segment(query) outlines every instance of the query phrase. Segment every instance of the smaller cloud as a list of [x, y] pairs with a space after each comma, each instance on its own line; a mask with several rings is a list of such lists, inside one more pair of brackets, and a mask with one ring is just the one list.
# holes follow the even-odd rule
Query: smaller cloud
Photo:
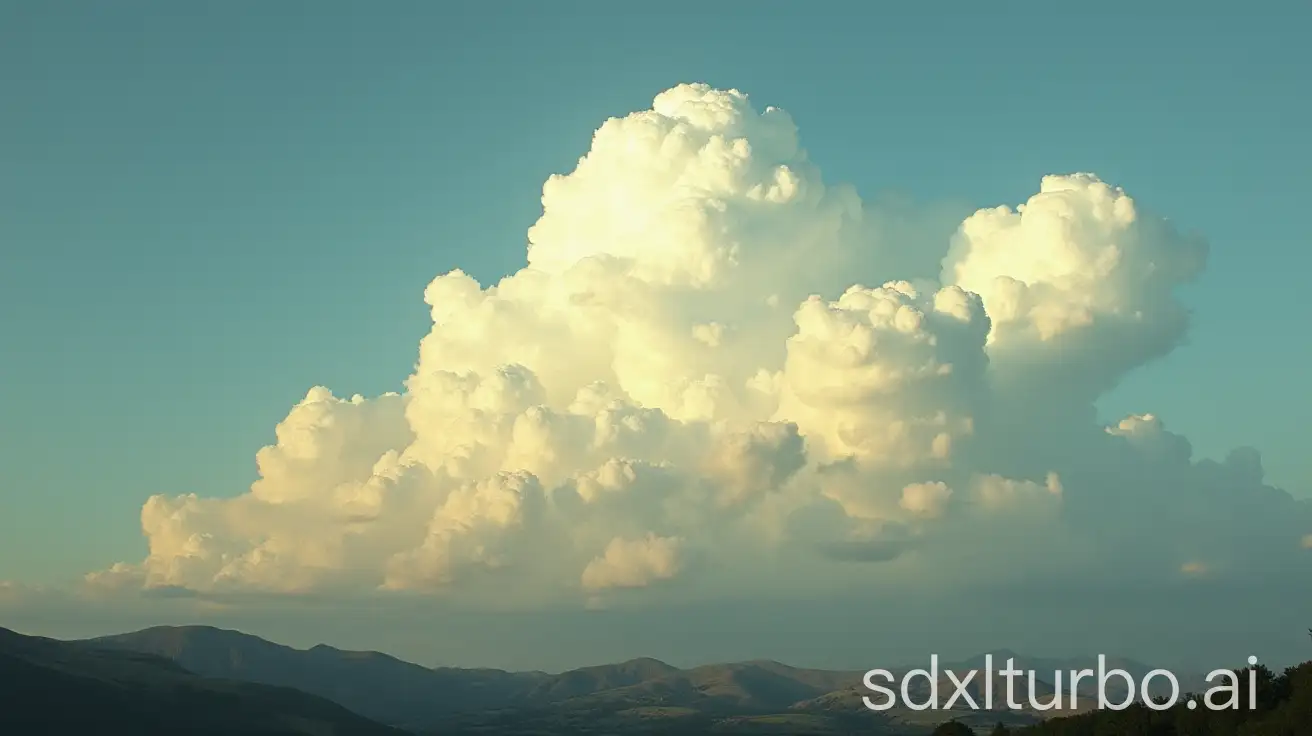
[[953, 493], [952, 489], [942, 482], [932, 483], [917, 483], [906, 486], [903, 490], [900, 503], [901, 508], [913, 514], [929, 518], [939, 518], [945, 513], [948, 502]]
[[142, 589], [146, 581], [141, 567], [120, 562], [105, 570], [92, 572], [85, 575], [83, 579], [86, 588], [92, 591], [111, 593], [127, 589]]
[[1027, 480], [1017, 480], [994, 475], [981, 476], [976, 478], [972, 488], [975, 498], [986, 509], [997, 510], [1013, 506], [1059, 501], [1063, 493], [1063, 489], [1059, 476], [1055, 473], [1049, 472], [1043, 485]]
[[17, 584], [7, 581], [0, 581], [0, 605], [8, 605], [16, 602], [21, 599], [22, 592], [20, 588]]
[[603, 555], [593, 559], [584, 570], [581, 581], [584, 588], [593, 591], [615, 588], [643, 588], [656, 581], [672, 579], [681, 571], [685, 563], [683, 540], [677, 537], [662, 537], [649, 533], [645, 538], [631, 540], [620, 538], [613, 539], [607, 547]]
[[1201, 577], [1209, 574], [1209, 568], [1206, 564], [1195, 561], [1191, 561], [1181, 566], [1181, 573], [1189, 577]]

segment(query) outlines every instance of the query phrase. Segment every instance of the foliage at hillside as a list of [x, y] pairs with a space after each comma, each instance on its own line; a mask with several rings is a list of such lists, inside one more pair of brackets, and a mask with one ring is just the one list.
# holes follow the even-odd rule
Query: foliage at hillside
[[1249, 669], [1238, 671], [1241, 685], [1241, 707], [1236, 710], [1212, 711], [1201, 705], [1192, 710], [1187, 707], [1187, 695], [1169, 710], [1155, 711], [1140, 703], [1121, 711], [1103, 710], [1065, 718], [1059, 718], [1009, 732], [1005, 729], [994, 732], [999, 735], [1010, 733], [1020, 736], [1304, 736], [1312, 731], [1312, 662], [1306, 662], [1277, 675], [1265, 667], [1257, 667], [1257, 709], [1248, 708]]

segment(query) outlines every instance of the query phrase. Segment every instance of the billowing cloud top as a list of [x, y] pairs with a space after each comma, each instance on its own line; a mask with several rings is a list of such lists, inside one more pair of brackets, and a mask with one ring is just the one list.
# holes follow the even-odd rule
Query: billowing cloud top
[[606, 121], [573, 172], [545, 183], [542, 218], [530, 229], [526, 268], [486, 288], [459, 270], [435, 278], [424, 293], [434, 323], [403, 393], [344, 399], [315, 386], [277, 427], [277, 442], [257, 453], [260, 479], [238, 498], [152, 497], [141, 512], [150, 556], [88, 576], [88, 585], [223, 593], [428, 593], [498, 605], [615, 601], [643, 595], [726, 595], [765, 589], [819, 591], [860, 581], [891, 586], [989, 583], [1015, 578], [1155, 579], [1241, 574], [1258, 566], [1301, 564], [1312, 530], [1308, 506], [1265, 484], [1258, 455], [1238, 450], [1222, 463], [1193, 460], [1188, 442], [1147, 414], [1095, 427], [1091, 404], [1128, 371], [1171, 350], [1187, 330], [1188, 314], [1173, 293], [1204, 267], [1206, 246], [1141, 209], [1125, 192], [1088, 174], [1045, 177], [1025, 204], [981, 210], [965, 220], [943, 250], [938, 282], [906, 281], [882, 272], [901, 246], [878, 238], [871, 211], [849, 187], [827, 185], [801, 148], [795, 122], [780, 108], [757, 112], [742, 93], [683, 84], [658, 95], [650, 110]]

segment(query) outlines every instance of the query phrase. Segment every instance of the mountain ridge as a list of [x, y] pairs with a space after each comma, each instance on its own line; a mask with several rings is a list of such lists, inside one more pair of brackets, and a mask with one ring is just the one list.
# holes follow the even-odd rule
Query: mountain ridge
[[203, 677], [187, 670], [177, 661], [148, 653], [99, 648], [81, 643], [28, 636], [0, 627], [0, 699], [0, 733], [133, 733], [142, 736], [164, 736], [178, 733], [211, 736], [239, 733], [256, 736], [401, 736], [399, 730], [365, 719], [338, 704], [293, 688]]
[[[616, 663], [591, 665], [555, 673], [488, 668], [426, 667], [382, 652], [343, 650], [322, 643], [302, 650], [234, 630], [205, 626], [161, 626], [83, 641], [97, 645], [165, 656], [199, 674], [296, 688], [335, 702], [371, 720], [411, 729], [431, 729], [491, 714], [605, 712], [660, 709], [714, 713], [803, 712], [871, 717], [860, 696], [873, 694], [862, 684], [863, 671], [802, 668], [766, 658], [681, 668], [652, 657], [638, 657]], [[950, 668], [960, 676], [984, 658], [984, 654], [958, 662], [941, 662], [938, 686], [941, 702], [956, 689], [943, 673]], [[995, 654], [995, 673], [1010, 655], [1019, 662], [1062, 663], [1088, 667], [1084, 662], [1026, 657], [1006, 649]], [[929, 686], [922, 678], [910, 689], [918, 701], [927, 697]], [[1051, 696], [1052, 685], [1040, 679], [1037, 690], [1041, 700]], [[1046, 717], [1052, 713], [1009, 714], [1008, 720]], [[982, 678], [977, 677], [968, 689], [978, 702]], [[890, 668], [899, 678], [916, 667]], [[1001, 689], [995, 684], [995, 705], [1002, 707]], [[1021, 702], [1025, 704], [1023, 680], [1018, 680]], [[911, 716], [904, 708], [893, 715]]]
[[[205, 635], [229, 637], [237, 641], [252, 641], [290, 652], [305, 653], [320, 651], [361, 658], [375, 657], [431, 671], [483, 672], [538, 676], [557, 676], [573, 672], [646, 663], [679, 671], [689, 671], [701, 668], [734, 665], [752, 665], [784, 668], [796, 671], [854, 673], [862, 676], [868, 669], [823, 668], [799, 666], [768, 658], [709, 662], [681, 667], [651, 656], [637, 656], [622, 661], [588, 664], [561, 670], [527, 669], [523, 670], [494, 667], [475, 667], [439, 664], [423, 665], [386, 652], [362, 649], [345, 649], [324, 643], [318, 643], [302, 648], [280, 643], [247, 632], [204, 624], [185, 624], [181, 625], [159, 625], [122, 633], [70, 640], [113, 644], [116, 640], [139, 641], [144, 637]], [[992, 655], [994, 672], [1000, 670], [1008, 658], [1014, 658], [1018, 667], [1043, 671], [1055, 663], [1065, 671], [1073, 667], [1085, 668], [1096, 667], [1098, 656], [1039, 657], [1005, 648], [983, 652], [960, 659], [939, 658], [939, 670], [953, 669], [960, 672], [982, 668], [985, 656]], [[1108, 668], [1125, 668], [1138, 678], [1155, 668], [1132, 658], [1109, 655], [1107, 662]], [[929, 668], [929, 661], [914, 664], [878, 665], [899, 677], [912, 670]]]

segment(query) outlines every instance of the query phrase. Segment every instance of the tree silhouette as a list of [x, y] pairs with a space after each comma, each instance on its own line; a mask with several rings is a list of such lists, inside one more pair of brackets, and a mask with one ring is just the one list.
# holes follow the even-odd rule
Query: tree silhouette
[[974, 736], [974, 731], [966, 725], [956, 720], [952, 720], [941, 724], [932, 732], [931, 736]]
[[[1312, 662], [1306, 662], [1276, 674], [1263, 665], [1235, 670], [1240, 686], [1240, 708], [1217, 710], [1187, 706], [1188, 698], [1181, 700], [1168, 710], [1154, 712], [1141, 703], [1122, 711], [1106, 710], [1050, 719], [1037, 724], [1015, 729], [1014, 734], [1029, 736], [1303, 736], [1309, 733], [1308, 724], [1312, 724]], [[1250, 708], [1249, 694], [1250, 671], [1256, 684], [1256, 708]]]

